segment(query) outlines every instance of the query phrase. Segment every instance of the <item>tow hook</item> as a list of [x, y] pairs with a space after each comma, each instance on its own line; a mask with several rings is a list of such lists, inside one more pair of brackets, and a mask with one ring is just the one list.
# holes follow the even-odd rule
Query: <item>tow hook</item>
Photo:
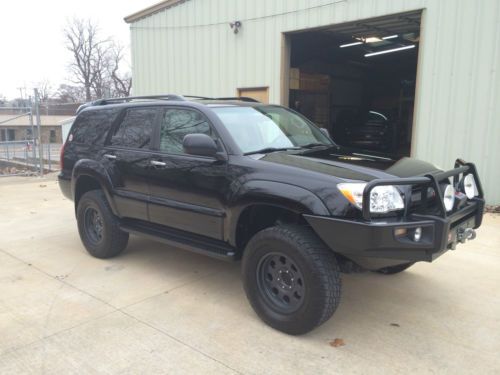
[[465, 243], [467, 240], [471, 240], [475, 239], [476, 235], [476, 231], [474, 229], [470, 228], [461, 228], [458, 230], [457, 237], [457, 241], [461, 243]]

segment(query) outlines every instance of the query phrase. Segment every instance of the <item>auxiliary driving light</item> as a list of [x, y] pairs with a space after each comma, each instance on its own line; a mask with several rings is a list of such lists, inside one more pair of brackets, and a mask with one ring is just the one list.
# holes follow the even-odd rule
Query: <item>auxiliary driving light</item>
[[453, 186], [448, 184], [445, 189], [444, 192], [443, 201], [446, 211], [450, 211], [453, 209], [455, 201], [455, 189]]
[[466, 195], [468, 199], [471, 199], [478, 195], [478, 191], [474, 176], [471, 174], [467, 174], [462, 180], [460, 185], [461, 185], [462, 190]]
[[415, 242], [419, 242], [421, 240], [422, 234], [422, 228], [420, 227], [416, 227], [413, 234], [413, 239]]

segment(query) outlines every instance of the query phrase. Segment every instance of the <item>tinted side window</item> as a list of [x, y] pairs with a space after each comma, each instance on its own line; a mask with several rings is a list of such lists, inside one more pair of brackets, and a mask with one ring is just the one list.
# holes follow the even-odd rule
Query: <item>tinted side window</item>
[[200, 133], [207, 134], [213, 138], [214, 136], [210, 126], [204, 116], [200, 113], [196, 111], [187, 109], [166, 109], [161, 122], [160, 145], [160, 150], [169, 153], [184, 153], [182, 144], [184, 138], [187, 134]]
[[72, 138], [72, 142], [87, 144], [103, 144], [106, 137], [106, 135], [119, 112], [119, 109], [102, 109], [94, 111], [89, 111], [83, 112], [79, 115], [77, 117], [71, 131]]
[[153, 108], [132, 108], [127, 110], [122, 121], [115, 131], [111, 139], [111, 145], [116, 146], [132, 148], [147, 148], [151, 141], [151, 137], [153, 132], [155, 119], [159, 109]]

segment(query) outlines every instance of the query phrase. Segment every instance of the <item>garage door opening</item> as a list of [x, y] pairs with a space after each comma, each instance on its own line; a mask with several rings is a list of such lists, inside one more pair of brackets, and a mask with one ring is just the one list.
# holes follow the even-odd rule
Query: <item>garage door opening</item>
[[420, 32], [421, 11], [417, 11], [312, 30], [288, 34], [290, 51], [289, 80], [289, 106], [303, 114], [320, 126], [328, 129], [336, 143], [359, 150], [376, 151], [391, 155], [405, 156], [410, 155], [413, 124], [413, 118]]

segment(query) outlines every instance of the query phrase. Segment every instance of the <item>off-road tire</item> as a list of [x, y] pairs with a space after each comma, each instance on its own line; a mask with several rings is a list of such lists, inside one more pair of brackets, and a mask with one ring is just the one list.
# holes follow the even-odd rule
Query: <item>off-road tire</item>
[[393, 266], [385, 267], [375, 271], [375, 272], [386, 275], [393, 275], [404, 271], [410, 267], [415, 263], [413, 262], [409, 263], [407, 263]]
[[[105, 195], [102, 190], [93, 190], [85, 193], [79, 200], [76, 214], [80, 238], [86, 249], [92, 256], [103, 259], [113, 257], [119, 255], [126, 247], [130, 235], [119, 228], [119, 221], [113, 214]], [[100, 218], [101, 226], [101, 236], [98, 240], [88, 225], [88, 217], [90, 211], [92, 213], [97, 212]]]
[[[310, 228], [298, 225], [279, 225], [259, 231], [249, 242], [244, 251], [242, 265], [242, 273], [244, 288], [251, 305], [261, 319], [273, 328], [292, 335], [298, 335], [306, 333], [328, 320], [334, 313], [340, 302], [341, 288], [340, 270], [334, 254], [316, 235]], [[303, 278], [303, 282], [301, 291], [303, 300], [294, 311], [286, 312], [275, 303], [273, 299], [279, 299], [280, 294], [270, 295], [267, 288], [261, 285], [267, 282], [271, 283], [281, 278], [275, 276], [272, 281], [260, 277], [263, 262], [275, 254], [284, 254], [290, 267], [290, 271], [298, 283], [297, 273]], [[265, 278], [271, 275], [265, 274]]]

